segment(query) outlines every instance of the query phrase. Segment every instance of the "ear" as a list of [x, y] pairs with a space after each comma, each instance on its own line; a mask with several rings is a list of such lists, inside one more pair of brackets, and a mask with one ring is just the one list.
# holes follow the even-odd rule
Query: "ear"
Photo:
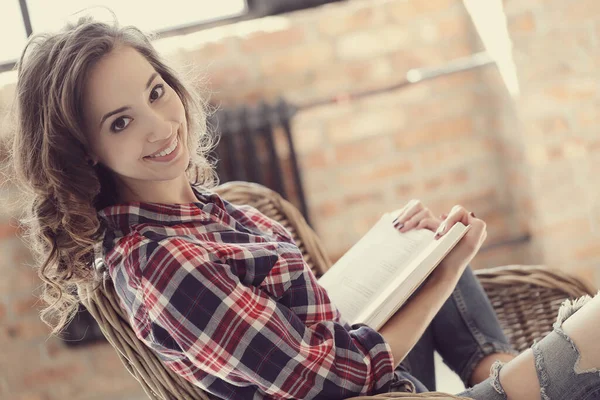
[[98, 162], [94, 157], [87, 155], [86, 158], [87, 163], [91, 166], [95, 166]]

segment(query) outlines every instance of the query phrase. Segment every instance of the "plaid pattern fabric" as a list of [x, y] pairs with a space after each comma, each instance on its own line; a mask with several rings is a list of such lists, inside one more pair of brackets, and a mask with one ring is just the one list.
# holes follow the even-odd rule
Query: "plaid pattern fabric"
[[394, 379], [394, 364], [390, 346], [378, 332], [363, 324], [350, 325], [331, 302], [324, 288], [320, 286], [289, 232], [281, 225], [250, 206], [233, 205], [215, 193], [194, 189], [199, 202], [186, 204], [167, 204], [132, 202], [110, 206], [98, 212], [107, 229], [102, 245], [102, 255], [118, 294], [121, 307], [126, 311], [136, 335], [159, 356], [168, 367], [205, 391], [224, 399], [343, 399], [352, 396], [387, 392]]

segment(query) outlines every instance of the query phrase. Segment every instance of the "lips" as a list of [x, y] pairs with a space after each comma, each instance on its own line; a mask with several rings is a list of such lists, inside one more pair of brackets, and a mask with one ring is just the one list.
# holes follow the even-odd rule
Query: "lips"
[[170, 142], [162, 148], [155, 152], [149, 155], [143, 157], [145, 158], [154, 156], [167, 149], [175, 142], [177, 136], [175, 136], [175, 138]]

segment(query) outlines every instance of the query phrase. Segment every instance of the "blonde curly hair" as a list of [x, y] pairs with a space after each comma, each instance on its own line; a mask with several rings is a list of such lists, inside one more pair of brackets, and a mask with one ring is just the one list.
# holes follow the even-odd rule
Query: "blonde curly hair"
[[41, 310], [41, 320], [52, 328], [51, 334], [59, 334], [76, 314], [80, 300], [76, 289], [78, 284], [91, 282], [101, 284], [102, 278], [94, 267], [94, 247], [100, 243], [106, 229], [96, 212], [118, 201], [112, 172], [100, 164], [89, 165], [86, 158], [90, 148], [84, 129], [82, 106], [82, 95], [87, 73], [97, 61], [117, 46], [122, 45], [130, 46], [138, 51], [176, 92], [184, 105], [187, 124], [190, 161], [185, 172], [191, 184], [207, 190], [219, 184], [214, 161], [207, 157], [218, 141], [218, 137], [208, 130], [207, 117], [209, 113], [208, 102], [203, 101], [199, 89], [195, 89], [163, 61], [151, 43], [153, 36], [133, 26], [119, 26], [118, 21], [110, 24], [86, 16], [56, 32], [36, 34], [29, 39], [17, 63], [18, 76], [13, 113], [15, 131], [8, 143], [9, 167], [14, 169], [14, 181], [24, 194], [19, 199], [25, 210], [19, 221], [23, 226], [23, 237], [36, 258], [35, 267], [44, 284], [41, 298], [48, 306]]

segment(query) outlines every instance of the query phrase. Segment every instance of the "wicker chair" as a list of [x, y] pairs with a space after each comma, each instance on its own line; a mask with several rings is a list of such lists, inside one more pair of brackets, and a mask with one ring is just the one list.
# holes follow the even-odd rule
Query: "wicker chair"
[[[505, 266], [476, 272], [495, 308], [504, 329], [514, 346], [521, 351], [532, 345], [534, 339], [541, 337], [550, 331], [560, 305], [565, 298], [572, 298], [594, 293], [592, 289], [584, 283], [564, 273], [539, 266]], [[93, 284], [79, 286], [79, 293], [85, 306], [98, 323], [107, 340], [117, 351], [121, 360], [127, 369], [142, 386], [147, 395], [152, 399], [202, 400], [215, 398], [174, 373], [163, 365], [154, 353], [138, 340], [128, 323], [127, 316], [120, 308], [112, 283], [109, 279], [98, 290], [93, 290]], [[243, 182], [230, 182], [217, 187], [214, 191], [227, 200], [235, 204], [250, 204], [270, 218], [278, 221], [290, 231], [315, 275], [319, 277], [332, 265], [315, 233], [307, 224], [298, 210], [274, 191], [258, 184]], [[395, 392], [376, 395], [351, 397], [352, 400], [401, 398], [406, 399], [449, 399], [458, 397], [441, 393], [414, 394]]]

